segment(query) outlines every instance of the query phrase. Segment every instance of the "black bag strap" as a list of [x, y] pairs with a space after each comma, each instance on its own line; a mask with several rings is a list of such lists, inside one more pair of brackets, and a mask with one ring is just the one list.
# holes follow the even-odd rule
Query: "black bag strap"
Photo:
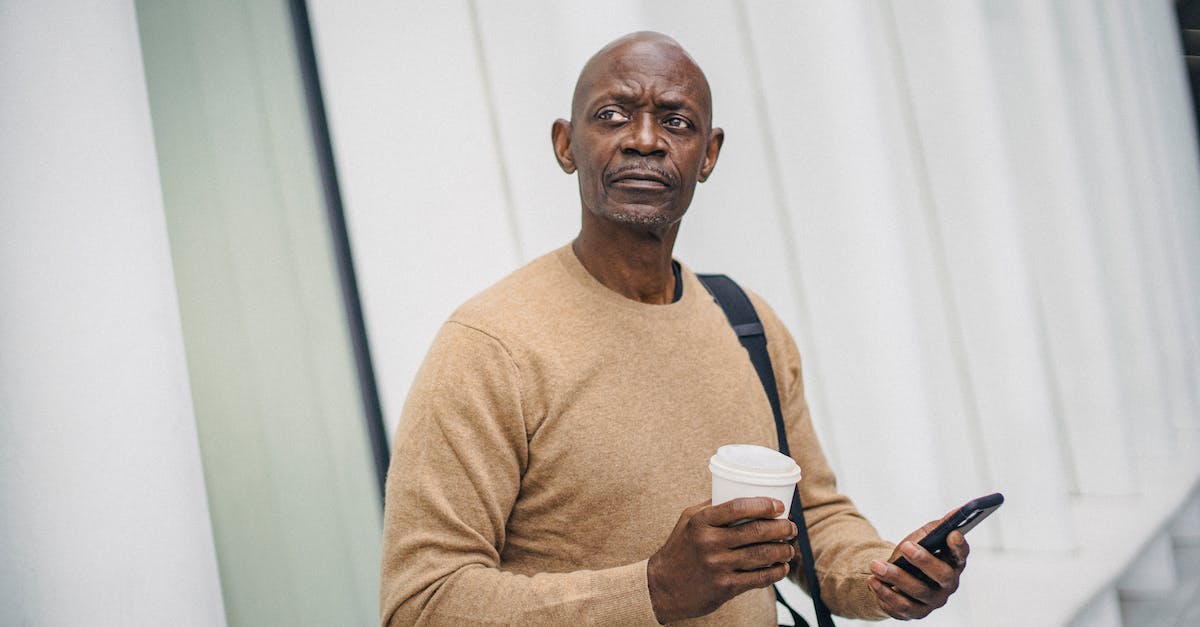
[[[736, 282], [722, 274], [696, 275], [723, 310], [729, 322], [749, 356], [773, 410], [779, 451], [785, 455], [791, 456], [786, 434], [778, 391], [768, 351], [765, 333], [758, 315], [748, 297]], [[790, 518], [797, 528], [801, 558], [805, 568], [805, 577], [814, 606], [819, 627], [834, 627], [831, 614], [821, 597], [819, 583], [816, 575], [811, 545], [797, 488], [793, 492], [790, 514]], [[791, 614], [797, 625], [807, 625], [783, 598], [776, 587], [776, 597]]]

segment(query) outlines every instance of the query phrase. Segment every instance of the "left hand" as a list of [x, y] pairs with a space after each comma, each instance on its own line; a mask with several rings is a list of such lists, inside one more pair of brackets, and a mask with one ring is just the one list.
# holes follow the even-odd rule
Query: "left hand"
[[[946, 563], [918, 545], [919, 541], [957, 510], [957, 507], [940, 520], [930, 522], [907, 536], [898, 546], [887, 563], [872, 561], [870, 566], [873, 576], [868, 580], [868, 584], [877, 597], [881, 607], [888, 615], [899, 620], [920, 619], [946, 604], [948, 597], [958, 589], [960, 576], [965, 567], [970, 547], [961, 533], [957, 531], [950, 532], [947, 542], [953, 563]], [[930, 586], [892, 563], [902, 555], [938, 585]]]

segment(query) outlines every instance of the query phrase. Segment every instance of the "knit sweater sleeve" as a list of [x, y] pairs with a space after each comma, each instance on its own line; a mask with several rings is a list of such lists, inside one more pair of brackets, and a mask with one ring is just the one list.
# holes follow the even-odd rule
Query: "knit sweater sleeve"
[[[848, 497], [838, 492], [835, 476], [826, 459], [814, 430], [804, 391], [800, 354], [792, 337], [763, 300], [751, 294], [754, 304], [762, 319], [768, 338], [768, 346], [780, 395], [791, 452], [802, 470], [800, 493], [823, 599], [832, 612], [847, 617], [877, 620], [887, 618], [866, 581], [871, 576], [869, 565], [872, 560], [887, 561], [895, 545], [880, 538], [875, 528], [861, 515]], [[791, 577], [805, 589], [804, 570], [798, 559], [791, 570]]]
[[528, 442], [523, 412], [521, 371], [504, 345], [486, 332], [450, 321], [440, 331], [410, 390], [396, 437], [386, 488], [381, 588], [381, 623], [387, 625], [536, 624], [600, 623], [656, 625], [647, 587], [645, 561], [607, 569], [525, 575], [504, 571], [500, 558], [506, 542], [506, 522], [518, 495], [528, 459]]

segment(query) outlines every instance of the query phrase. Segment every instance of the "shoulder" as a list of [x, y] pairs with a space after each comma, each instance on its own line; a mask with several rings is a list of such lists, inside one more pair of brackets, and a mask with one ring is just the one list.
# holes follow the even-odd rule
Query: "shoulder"
[[[769, 341], [774, 338], [782, 336], [791, 342], [791, 337], [786, 328], [774, 310], [763, 296], [739, 282], [737, 278], [725, 274], [728, 279], [733, 281], [745, 294], [753, 307], [755, 313], [763, 326]], [[703, 282], [703, 274], [696, 274], [697, 279]], [[685, 266], [685, 270], [689, 274], [693, 272]]]
[[764, 297], [751, 290], [744, 288], [758, 315], [767, 338], [768, 350], [778, 378], [782, 379], [781, 385], [788, 386], [800, 378], [802, 369], [800, 352], [793, 335]]
[[[774, 368], [778, 374], [792, 370], [799, 372], [800, 361], [799, 352], [794, 339], [786, 326], [768, 302], [763, 296], [741, 284], [737, 283], [748, 298], [763, 327], [767, 339], [768, 351]], [[684, 266], [686, 273], [694, 274], [690, 269]], [[727, 277], [736, 282], [737, 278]], [[699, 281], [701, 275], [695, 275]]]
[[778, 338], [790, 343], [794, 343], [791, 333], [765, 298], [752, 290], [746, 289], [746, 292], [759, 316], [769, 339]]
[[503, 342], [511, 334], [521, 328], [545, 319], [564, 287], [565, 276], [558, 258], [561, 250], [556, 250], [534, 259], [463, 303], [452, 313], [447, 322], [470, 328]]

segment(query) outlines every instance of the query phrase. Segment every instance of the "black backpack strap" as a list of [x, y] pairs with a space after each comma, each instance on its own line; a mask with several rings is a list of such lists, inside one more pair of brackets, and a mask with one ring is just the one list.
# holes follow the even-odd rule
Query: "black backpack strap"
[[808, 622], [798, 613], [782, 595], [776, 583], [773, 587], [774, 597], [777, 603], [783, 606], [793, 621], [793, 625], [797, 627], [810, 627]]
[[[773, 411], [779, 450], [785, 455], [791, 456], [784, 423], [778, 391], [767, 347], [765, 332], [758, 315], [748, 297], [738, 284], [728, 277], [720, 274], [696, 275], [723, 310], [730, 324], [749, 355]], [[790, 517], [797, 527], [799, 546], [810, 596], [812, 597], [819, 627], [835, 627], [830, 612], [822, 599], [798, 489], [793, 490]], [[776, 588], [776, 597], [793, 616], [799, 626], [803, 621], [783, 599]]]

